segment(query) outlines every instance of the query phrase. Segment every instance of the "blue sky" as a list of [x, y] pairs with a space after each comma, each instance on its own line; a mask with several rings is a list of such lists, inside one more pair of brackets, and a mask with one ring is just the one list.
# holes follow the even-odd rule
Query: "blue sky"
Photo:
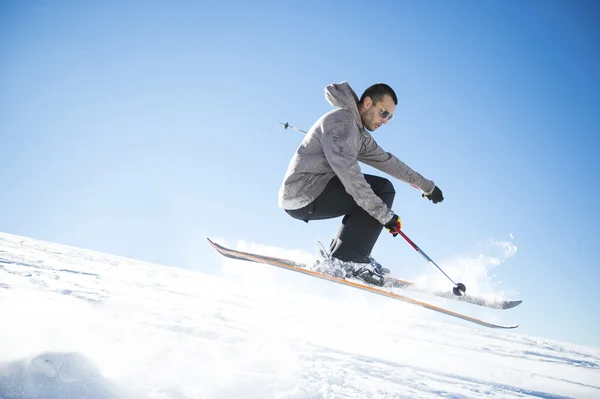
[[[299, 133], [282, 130], [280, 120], [307, 130], [319, 116], [330, 109], [323, 96], [324, 85], [347, 80], [359, 94], [374, 82], [389, 83], [400, 98], [395, 119], [374, 134], [379, 144], [440, 186], [447, 200], [435, 206], [420, 198], [418, 191], [397, 181], [395, 211], [402, 216], [407, 234], [436, 262], [470, 252], [489, 239], [512, 241], [519, 252], [494, 272], [505, 290], [518, 292], [526, 302], [505, 317], [520, 324], [522, 333], [600, 347], [598, 242], [599, 152], [600, 114], [600, 7], [594, 1], [439, 1], [346, 2], [342, 8], [333, 2], [116, 2], [4, 2], [0, 6], [0, 231], [176, 266], [198, 268], [211, 252], [204, 237], [226, 237], [311, 252], [316, 239], [329, 240], [339, 221], [304, 224], [290, 218], [277, 207], [277, 193], [290, 158], [302, 138]], [[404, 241], [382, 235], [373, 255], [408, 279], [428, 268]]]

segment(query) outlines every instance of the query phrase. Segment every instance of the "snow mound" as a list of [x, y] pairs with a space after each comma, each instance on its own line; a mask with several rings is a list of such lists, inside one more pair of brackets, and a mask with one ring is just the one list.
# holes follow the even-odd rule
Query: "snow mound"
[[73, 398], [100, 399], [125, 398], [124, 393], [113, 383], [104, 377], [97, 366], [84, 355], [76, 352], [46, 352], [0, 365], [0, 396], [4, 399], [58, 399]]

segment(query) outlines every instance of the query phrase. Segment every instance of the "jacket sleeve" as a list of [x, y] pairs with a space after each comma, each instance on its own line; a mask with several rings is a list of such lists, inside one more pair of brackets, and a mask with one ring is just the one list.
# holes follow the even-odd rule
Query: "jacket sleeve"
[[384, 172], [397, 179], [417, 187], [426, 194], [431, 194], [435, 186], [434, 182], [427, 179], [404, 163], [392, 154], [384, 151], [376, 142], [369, 133], [363, 144], [358, 160], [383, 172]]
[[375, 194], [361, 172], [357, 157], [360, 147], [360, 133], [352, 116], [348, 114], [348, 118], [339, 119], [323, 129], [323, 135], [321, 140], [324, 154], [329, 164], [344, 186], [347, 192], [353, 197], [357, 204], [382, 224], [387, 223], [394, 215], [393, 211]]

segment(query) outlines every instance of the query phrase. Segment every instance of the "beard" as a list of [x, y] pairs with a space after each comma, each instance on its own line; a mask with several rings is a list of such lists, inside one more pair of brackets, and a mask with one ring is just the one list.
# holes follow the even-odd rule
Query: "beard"
[[373, 123], [369, 124], [365, 124], [365, 128], [370, 132], [372, 132], [376, 130], [379, 126], [377, 125], [379, 124]]
[[370, 121], [363, 121], [363, 124], [364, 128], [370, 132], [373, 132], [375, 129], [376, 131], [376, 126], [377, 126], [374, 122]]
[[361, 120], [363, 123], [364, 128], [370, 132], [374, 131], [378, 128], [380, 124], [377, 120], [378, 119], [373, 110], [369, 111], [371, 112], [365, 112], [365, 113], [361, 115]]
[[382, 122], [377, 116], [371, 115], [371, 119], [366, 121], [365, 125], [368, 131], [373, 132], [379, 128], [382, 124]]

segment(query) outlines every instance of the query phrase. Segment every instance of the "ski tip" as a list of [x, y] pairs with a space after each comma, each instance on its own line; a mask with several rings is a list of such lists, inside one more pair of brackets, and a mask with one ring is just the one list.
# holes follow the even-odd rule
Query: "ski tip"
[[519, 327], [519, 325], [511, 325], [509, 326], [502, 326], [499, 328], [508, 329], [515, 329]]
[[520, 300], [513, 300], [511, 301], [506, 301], [502, 303], [502, 309], [510, 309], [515, 307], [519, 305], [524, 301]]

